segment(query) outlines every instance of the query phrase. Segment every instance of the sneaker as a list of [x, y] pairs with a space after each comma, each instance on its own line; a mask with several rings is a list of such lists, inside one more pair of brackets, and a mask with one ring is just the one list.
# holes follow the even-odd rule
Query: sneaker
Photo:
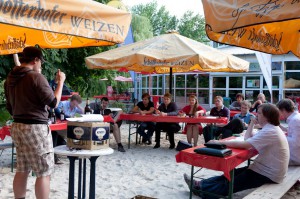
[[123, 146], [118, 146], [118, 151], [121, 152], [125, 152], [125, 150]]
[[154, 147], [154, 149], [159, 148], [160, 148], [160, 143], [156, 143]]
[[[191, 189], [190, 187], [191, 183], [191, 179], [185, 172], [184, 175], [184, 179], [189, 188], [190, 189]], [[193, 180], [193, 189], [199, 190], [201, 189], [200, 185], [200, 181]], [[198, 196], [200, 195], [197, 191], [193, 190], [193, 194], [194, 194]]]
[[170, 149], [174, 149], [175, 148], [175, 144], [171, 144], [169, 148]]

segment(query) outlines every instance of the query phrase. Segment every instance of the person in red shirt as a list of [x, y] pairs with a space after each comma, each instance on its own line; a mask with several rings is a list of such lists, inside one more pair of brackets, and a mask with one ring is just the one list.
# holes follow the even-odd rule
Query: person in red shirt
[[[184, 116], [197, 117], [206, 114], [206, 110], [201, 106], [198, 103], [197, 97], [194, 95], [190, 95], [189, 98], [189, 105], [185, 106], [180, 112], [179, 110], [179, 115], [183, 117]], [[197, 146], [198, 138], [199, 134], [201, 135], [203, 130], [201, 124], [190, 124], [188, 123], [185, 127], [184, 132], [186, 132], [187, 136], [188, 143], [192, 144], [192, 137], [194, 141], [194, 146]]]

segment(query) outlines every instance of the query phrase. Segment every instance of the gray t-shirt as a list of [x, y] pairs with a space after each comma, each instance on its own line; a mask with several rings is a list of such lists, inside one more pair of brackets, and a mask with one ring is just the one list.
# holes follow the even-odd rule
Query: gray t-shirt
[[250, 165], [249, 169], [250, 169], [262, 175], [267, 177], [273, 181], [277, 183], [281, 183], [285, 176], [288, 169], [289, 156], [290, 156], [288, 143], [286, 137], [282, 131], [279, 126], [275, 126], [271, 124], [267, 124], [252, 137], [245, 140], [250, 143], [259, 153], [258, 157], [254, 161], [254, 163]]
[[290, 150], [290, 165], [300, 165], [300, 123], [300, 113], [296, 112], [295, 112], [287, 118], [288, 127], [287, 138], [289, 144]]

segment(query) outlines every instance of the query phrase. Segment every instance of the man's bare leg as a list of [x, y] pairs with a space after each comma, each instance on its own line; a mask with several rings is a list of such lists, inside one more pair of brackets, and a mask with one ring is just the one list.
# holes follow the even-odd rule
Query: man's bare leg
[[35, 191], [36, 197], [38, 199], [47, 199], [49, 198], [50, 190], [50, 174], [49, 176], [45, 176], [39, 177], [36, 179], [35, 187]]
[[13, 188], [14, 194], [16, 199], [21, 198], [25, 198], [26, 196], [27, 181], [29, 172], [16, 172], [13, 183]]

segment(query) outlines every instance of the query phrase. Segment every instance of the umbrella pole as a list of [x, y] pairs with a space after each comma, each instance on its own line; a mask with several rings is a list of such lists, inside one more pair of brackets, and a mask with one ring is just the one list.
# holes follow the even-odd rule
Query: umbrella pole
[[18, 54], [13, 54], [13, 56], [14, 62], [16, 66], [20, 66], [21, 65], [18, 57]]
[[172, 66], [170, 69], [169, 83], [169, 93], [172, 94], [172, 75], [173, 71], [172, 70]]

